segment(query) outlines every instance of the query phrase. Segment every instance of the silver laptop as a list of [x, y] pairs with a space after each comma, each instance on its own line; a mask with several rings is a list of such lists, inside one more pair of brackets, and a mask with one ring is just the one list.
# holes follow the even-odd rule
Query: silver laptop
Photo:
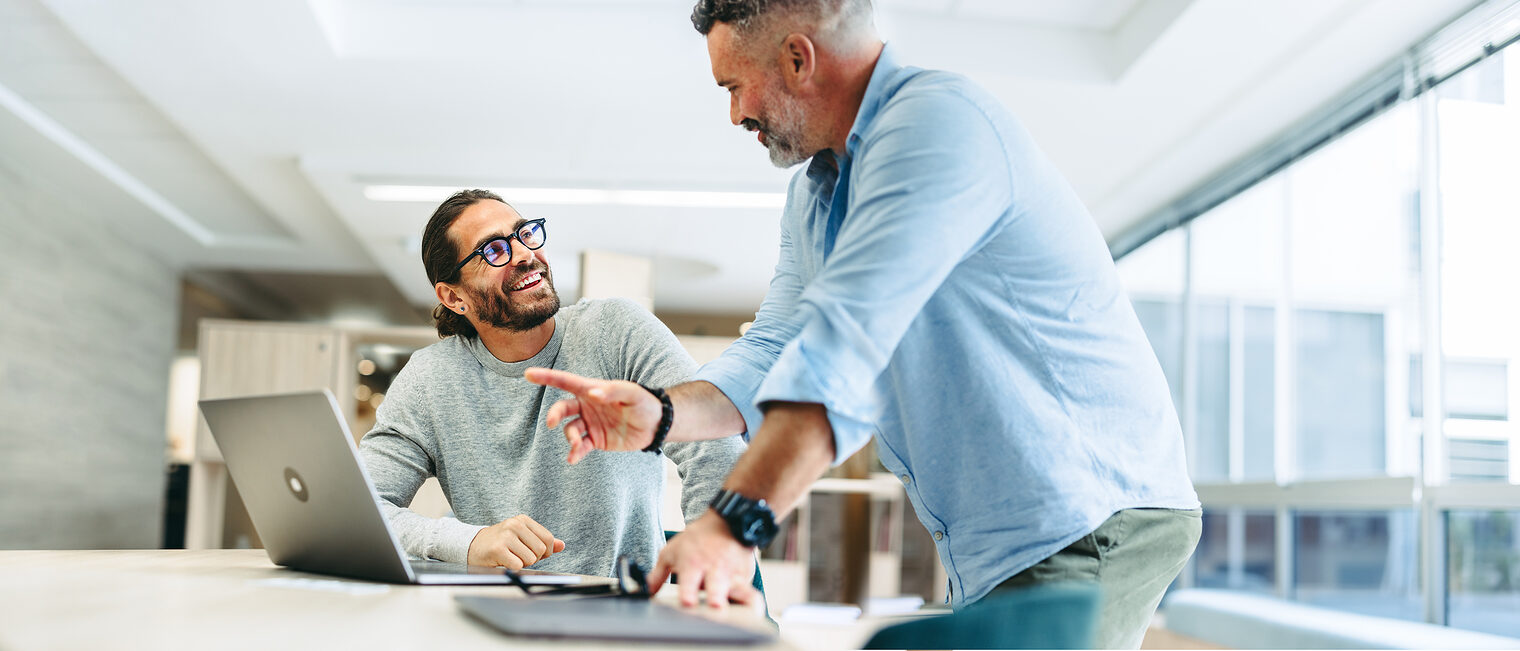
[[[198, 401], [255, 528], [272, 562], [304, 571], [394, 583], [427, 584], [511, 584], [513, 580], [498, 569], [428, 560], [408, 560], [378, 505], [378, 497], [369, 480], [347, 426], [330, 391]], [[577, 575], [521, 570], [521, 581], [544, 584], [572, 584], [581, 581]]]

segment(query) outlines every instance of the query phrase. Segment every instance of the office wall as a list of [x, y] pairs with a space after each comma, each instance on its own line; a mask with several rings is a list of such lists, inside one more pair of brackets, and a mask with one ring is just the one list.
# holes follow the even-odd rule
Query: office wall
[[53, 193], [29, 182], [19, 162], [0, 155], [0, 548], [141, 548], [159, 546], [164, 483], [165, 419], [168, 375], [176, 330], [179, 283], [177, 271], [144, 251], [114, 241], [109, 216], [70, 209]]

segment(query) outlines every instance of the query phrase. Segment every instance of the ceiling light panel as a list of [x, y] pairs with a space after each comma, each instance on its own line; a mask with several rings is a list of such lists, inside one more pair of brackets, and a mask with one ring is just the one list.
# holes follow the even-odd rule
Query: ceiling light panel
[[[504, 188], [489, 188], [512, 203], [554, 205], [612, 205], [666, 207], [723, 208], [779, 208], [784, 206], [786, 195], [781, 193], [654, 190], [619, 190], [576, 188]], [[460, 189], [453, 186], [390, 185], [367, 185], [364, 190], [364, 197], [372, 201], [391, 202], [440, 203]]]

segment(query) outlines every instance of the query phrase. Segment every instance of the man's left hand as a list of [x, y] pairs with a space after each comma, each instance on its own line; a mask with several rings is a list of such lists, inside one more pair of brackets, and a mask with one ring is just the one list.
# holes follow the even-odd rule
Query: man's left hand
[[722, 609], [729, 603], [752, 604], [757, 602], [759, 593], [752, 585], [755, 568], [755, 550], [740, 544], [731, 534], [726, 523], [717, 513], [710, 510], [671, 539], [660, 555], [650, 576], [650, 585], [656, 593], [672, 573], [677, 575], [680, 600], [683, 606], [696, 606], [704, 589], [709, 607]]

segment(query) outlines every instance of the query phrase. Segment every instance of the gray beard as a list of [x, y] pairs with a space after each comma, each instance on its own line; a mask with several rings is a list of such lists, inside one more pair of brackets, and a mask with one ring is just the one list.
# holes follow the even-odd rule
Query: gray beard
[[805, 128], [805, 121], [801, 106], [791, 97], [781, 94], [778, 113], [767, 121], [772, 128], [766, 131], [766, 145], [770, 160], [774, 166], [784, 169], [792, 167], [811, 158], [815, 152], [806, 151], [801, 141]]

